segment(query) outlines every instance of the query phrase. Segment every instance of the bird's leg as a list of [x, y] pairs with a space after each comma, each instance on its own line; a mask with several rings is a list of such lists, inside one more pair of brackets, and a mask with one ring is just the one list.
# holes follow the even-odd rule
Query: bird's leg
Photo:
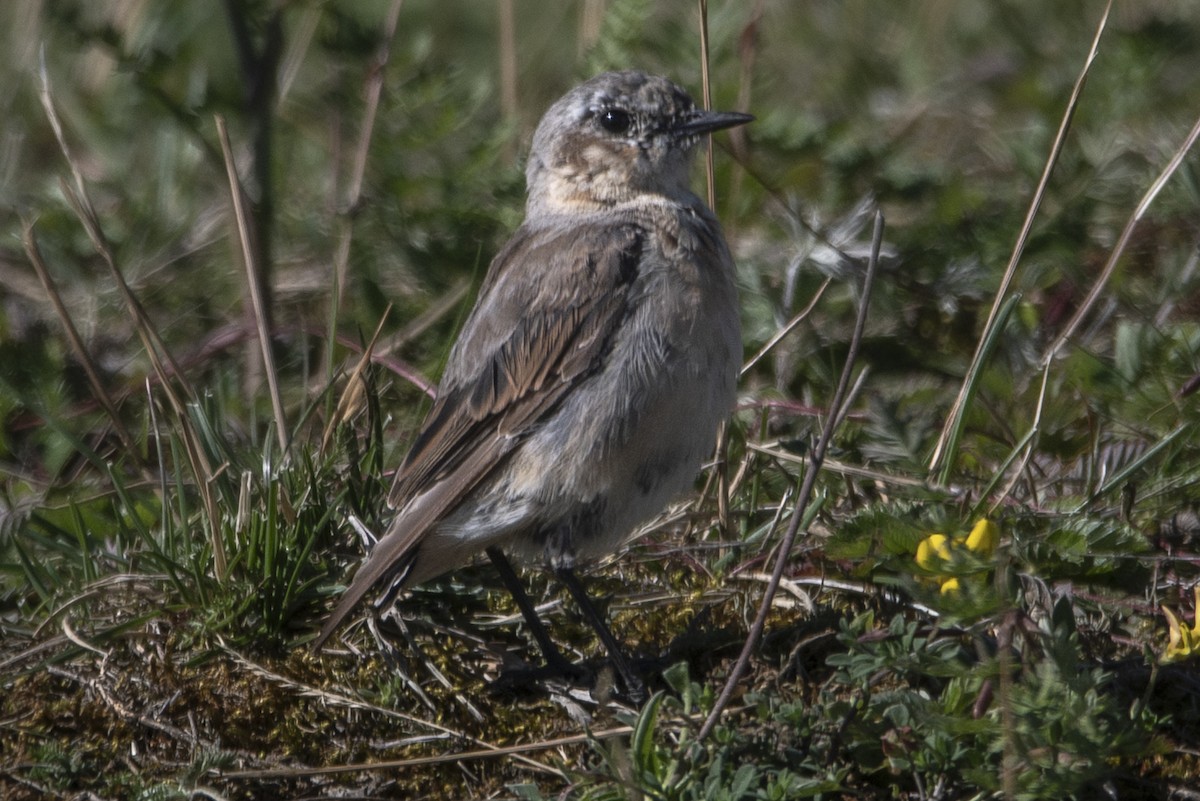
[[638, 703], [646, 699], [645, 686], [641, 678], [633, 668], [623, 649], [610, 630], [589, 597], [582, 583], [570, 567], [560, 567], [555, 569], [556, 576], [566, 587], [575, 600], [585, 618], [595, 631], [608, 651], [610, 659], [625, 684], [631, 699]]
[[497, 570], [503, 583], [516, 603], [541, 651], [548, 666], [567, 676], [577, 675], [579, 671], [578, 667], [564, 657], [549, 635], [537, 614], [535, 607], [525, 591], [516, 573], [508, 559], [498, 547], [493, 546], [486, 549], [486, 553]]

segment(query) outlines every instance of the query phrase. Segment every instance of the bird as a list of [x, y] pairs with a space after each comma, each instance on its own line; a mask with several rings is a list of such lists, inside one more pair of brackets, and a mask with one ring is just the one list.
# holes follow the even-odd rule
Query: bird
[[631, 696], [644, 693], [643, 684], [576, 577], [575, 567], [615, 551], [627, 536], [688, 488], [715, 447], [718, 429], [733, 411], [742, 352], [734, 262], [716, 216], [688, 187], [691, 158], [702, 135], [751, 122], [752, 115], [699, 109], [686, 91], [667, 78], [633, 70], [602, 73], [577, 86], [551, 105], [535, 129], [526, 165], [526, 218], [491, 262], [475, 302], [448, 356], [433, 403], [395, 477], [388, 501], [395, 514], [362, 563], [313, 644], [318, 650], [369, 592], [378, 590], [377, 611], [394, 602], [398, 593], [487, 555], [516, 601], [548, 663], [563, 659], [534, 611], [508, 556], [546, 567], [562, 581], [598, 634]]

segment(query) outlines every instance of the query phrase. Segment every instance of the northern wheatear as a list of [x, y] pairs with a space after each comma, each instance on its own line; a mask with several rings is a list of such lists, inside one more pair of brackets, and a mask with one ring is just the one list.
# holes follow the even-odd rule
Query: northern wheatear
[[527, 162], [527, 218], [491, 264], [477, 301], [451, 352], [433, 406], [399, 471], [389, 500], [398, 512], [359, 570], [315, 642], [319, 648], [368, 591], [381, 589], [378, 606], [391, 602], [396, 592], [463, 565], [482, 550], [495, 562], [549, 660], [561, 660], [505, 558], [507, 552], [547, 566], [563, 581], [603, 640], [632, 695], [643, 688], [572, 571], [577, 563], [611, 552], [636, 528], [690, 486], [703, 460], [712, 453], [719, 425], [731, 412], [742, 351], [733, 262], [716, 217], [689, 188], [690, 157], [701, 135], [752, 121], [748, 114], [699, 110], [686, 92], [665, 78], [630, 71], [599, 74], [552, 104], [537, 128]]

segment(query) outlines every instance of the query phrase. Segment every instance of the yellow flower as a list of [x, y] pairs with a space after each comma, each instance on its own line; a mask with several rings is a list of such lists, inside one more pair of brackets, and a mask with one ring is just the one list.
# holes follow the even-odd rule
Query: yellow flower
[[928, 570], [936, 570], [942, 567], [943, 563], [950, 560], [951, 556], [948, 539], [943, 533], [932, 533], [917, 546], [916, 561], [919, 566]]
[[1196, 620], [1190, 629], [1182, 627], [1179, 621], [1169, 609], [1162, 607], [1168, 622], [1168, 644], [1162, 659], [1163, 664], [1182, 660], [1197, 653], [1200, 648], [1200, 584], [1194, 587], [1195, 609], [1194, 616]]
[[976, 524], [966, 539], [966, 545], [968, 549], [980, 556], [990, 556], [994, 551], [999, 541], [999, 528], [987, 518], [981, 518]]
[[[999, 529], [992, 521], [981, 517], [966, 537], [959, 536], [952, 539], [941, 533], [931, 533], [918, 544], [915, 559], [918, 566], [930, 572], [946, 572], [956, 550], [964, 547], [976, 556], [985, 558], [991, 556], [999, 541]], [[941, 594], [953, 594], [961, 590], [960, 580], [953, 575], [937, 576]]]

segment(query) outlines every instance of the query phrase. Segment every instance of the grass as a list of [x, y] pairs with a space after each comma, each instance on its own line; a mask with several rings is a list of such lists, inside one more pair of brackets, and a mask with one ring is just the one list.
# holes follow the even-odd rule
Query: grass
[[[513, 666], [538, 659], [493, 571], [474, 565], [419, 588], [384, 620], [351, 626], [320, 656], [306, 648], [363, 547], [350, 518], [378, 530], [390, 475], [428, 404], [428, 391], [489, 259], [521, 217], [520, 151], [543, 108], [576, 79], [606, 67], [640, 65], [700, 90], [696, 9], [635, 0], [546, 6], [408, 1], [222, 8], [184, 4], [16, 4], [1, 11], [10, 39], [0, 98], [10, 122], [0, 149], [0, 224], [10, 235], [0, 263], [0, 794], [14, 798], [259, 798], [263, 797], [685, 799], [1195, 798], [1200, 775], [1200, 678], [1195, 657], [1168, 658], [1168, 609], [1190, 631], [1197, 574], [1197, 180], [1193, 153], [1200, 19], [1185, 3], [1116, 8], [1097, 38], [1103, 3], [708, 4], [712, 104], [752, 110], [759, 120], [715, 153], [717, 207], [738, 260], [747, 363], [722, 467], [589, 576], [624, 642], [658, 665], [651, 700], [638, 710], [615, 701], [603, 670], [590, 694], [553, 682], [541, 693], [505, 680]], [[525, 573], [557, 639], [574, 659], [601, 668], [601, 650], [563, 592], [534, 570]], [[932, 532], [963, 540], [981, 516], [998, 524], [998, 546], [916, 561]], [[862, 289], [874, 210], [887, 218], [869, 304]], [[850, 379], [841, 412], [830, 413], [846, 365]], [[273, 93], [254, 94], [263, 74], [280, 77]]]

